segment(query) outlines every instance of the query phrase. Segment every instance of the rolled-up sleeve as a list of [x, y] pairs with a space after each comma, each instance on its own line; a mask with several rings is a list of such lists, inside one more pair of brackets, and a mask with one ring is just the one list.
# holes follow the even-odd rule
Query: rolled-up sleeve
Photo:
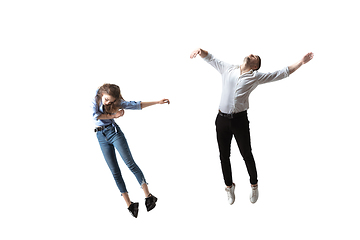
[[120, 105], [122, 109], [140, 110], [142, 109], [141, 106], [141, 101], [122, 101]]
[[261, 84], [277, 81], [285, 78], [289, 76], [290, 74], [288, 67], [286, 67], [281, 70], [276, 71], [271, 73], [263, 73], [257, 72], [258, 83]]

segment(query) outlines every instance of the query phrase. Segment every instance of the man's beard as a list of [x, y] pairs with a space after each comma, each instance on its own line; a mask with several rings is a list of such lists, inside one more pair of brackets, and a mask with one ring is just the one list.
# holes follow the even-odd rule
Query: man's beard
[[249, 62], [250, 60], [250, 59], [247, 55], [244, 59], [244, 61], [243, 61], [245, 64]]

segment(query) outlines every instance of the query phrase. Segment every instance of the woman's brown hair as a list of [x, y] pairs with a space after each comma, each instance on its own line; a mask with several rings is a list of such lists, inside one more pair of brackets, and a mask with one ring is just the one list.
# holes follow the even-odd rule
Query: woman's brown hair
[[116, 111], [121, 108], [120, 106], [121, 100], [125, 101], [124, 100], [121, 94], [121, 92], [119, 86], [112, 84], [106, 83], [99, 88], [97, 93], [95, 97], [96, 102], [99, 107], [103, 94], [105, 93], [113, 97], [115, 100], [112, 104], [106, 105], [103, 106], [105, 114], [117, 112]]

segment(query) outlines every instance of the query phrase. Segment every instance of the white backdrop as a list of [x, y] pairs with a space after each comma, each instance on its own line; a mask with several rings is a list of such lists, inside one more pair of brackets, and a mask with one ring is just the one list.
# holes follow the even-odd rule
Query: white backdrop
[[[358, 239], [359, 194], [358, 153], [359, 128], [357, 63], [359, 52], [358, 18], [356, 1], [209, 1], [78, 1], [14, 1], [0, 2], [0, 45], [1, 113], [2, 137], [0, 169], [0, 201], [1, 239], [146, 239], [215, 239], [219, 238], [268, 239]], [[297, 61], [307, 52], [314, 51], [314, 59], [288, 78], [278, 82], [259, 86], [251, 95], [249, 114], [253, 151], [258, 168], [260, 199], [253, 206], [248, 199], [250, 188], [245, 165], [235, 144], [232, 149], [233, 180], [237, 184], [235, 205], [228, 205], [222, 177], [215, 133], [215, 122], [221, 91], [221, 76], [200, 58], [190, 60], [189, 53], [199, 46], [226, 62], [240, 64], [246, 55], [253, 53], [262, 56], [262, 72], [278, 70]], [[132, 200], [141, 202], [138, 219], [131, 217], [104, 160], [94, 133], [89, 106], [97, 88], [104, 83], [118, 83], [126, 100], [149, 101], [170, 98], [171, 105], [158, 105], [139, 111], [128, 111], [117, 122], [124, 132], [136, 161], [145, 174], [151, 192], [160, 199], [156, 208], [148, 214], [144, 205], [144, 196], [135, 178], [119, 157], [120, 167]]]

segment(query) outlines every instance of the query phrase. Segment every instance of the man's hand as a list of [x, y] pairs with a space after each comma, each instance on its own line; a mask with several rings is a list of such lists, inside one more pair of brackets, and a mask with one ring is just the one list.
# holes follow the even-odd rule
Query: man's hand
[[191, 59], [195, 58], [198, 54], [199, 55], [203, 58], [205, 58], [208, 54], [208, 52], [200, 48], [199, 48], [195, 50], [190, 54], [190, 57]]
[[190, 58], [192, 59], [196, 57], [197, 55], [201, 54], [201, 49], [200, 48], [195, 50], [190, 54]]
[[291, 74], [293, 73], [298, 69], [304, 64], [305, 64], [311, 60], [313, 58], [314, 54], [311, 52], [307, 54], [300, 60], [300, 61], [294, 64], [289, 66], [288, 69], [289, 67], [289, 73]]
[[307, 54], [302, 58], [302, 61], [301, 59], [302, 64], [306, 64], [308, 62], [313, 59], [314, 54], [311, 52]]
[[114, 118], [118, 118], [123, 116], [125, 112], [122, 108], [121, 110], [115, 113]]

